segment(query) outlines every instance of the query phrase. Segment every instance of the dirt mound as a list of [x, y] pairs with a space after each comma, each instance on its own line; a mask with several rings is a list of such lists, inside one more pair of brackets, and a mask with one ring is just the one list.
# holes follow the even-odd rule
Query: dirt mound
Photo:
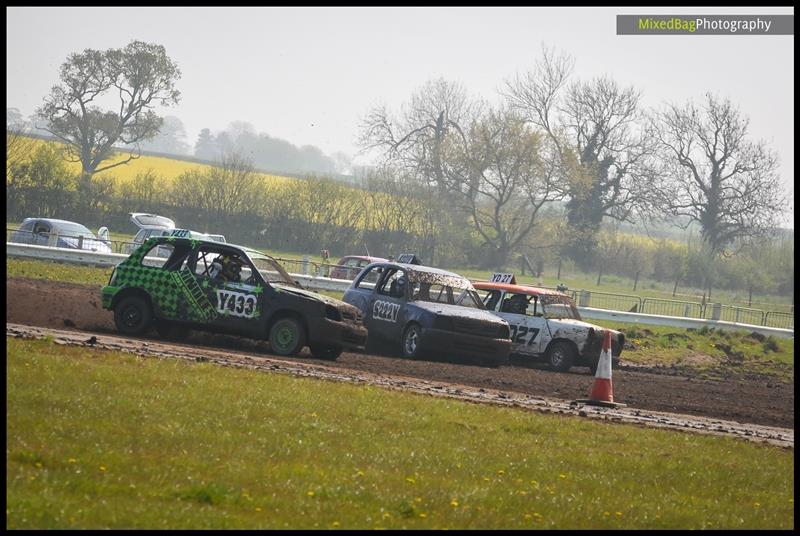
[[[780, 382], [755, 375], [741, 376], [726, 376], [719, 379], [700, 378], [681, 368], [657, 371], [625, 370], [613, 371], [614, 399], [636, 408], [710, 417], [740, 422], [794, 428], [794, 387], [792, 383]], [[494, 369], [453, 363], [445, 360], [416, 361], [376, 355], [345, 353], [334, 363], [311, 359], [307, 349], [295, 360], [328, 365], [340, 369], [352, 369], [369, 372], [402, 375], [425, 380], [570, 400], [587, 397], [594, 381], [587, 369], [575, 368], [566, 373], [556, 373], [537, 363], [521, 366], [505, 366]], [[7, 279], [7, 322], [62, 329], [114, 333], [113, 314], [101, 308], [99, 287], [17, 278]], [[238, 337], [220, 336], [195, 332], [185, 343], [194, 346], [224, 348], [230, 352], [269, 352], [268, 344]]]

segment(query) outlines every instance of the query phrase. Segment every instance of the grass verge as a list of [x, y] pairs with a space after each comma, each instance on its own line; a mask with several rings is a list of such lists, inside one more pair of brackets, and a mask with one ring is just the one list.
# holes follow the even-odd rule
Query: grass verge
[[7, 338], [7, 528], [532, 528], [793, 528], [793, 451], [733, 439], [649, 429], [479, 405], [367, 387], [166, 360]]

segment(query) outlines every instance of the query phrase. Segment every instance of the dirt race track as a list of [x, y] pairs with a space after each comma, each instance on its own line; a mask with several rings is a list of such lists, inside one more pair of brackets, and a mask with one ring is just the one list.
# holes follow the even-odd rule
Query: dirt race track
[[[552, 408], [569, 408], [569, 401], [587, 396], [592, 384], [588, 369], [577, 367], [566, 373], [556, 373], [537, 365], [488, 368], [442, 361], [414, 361], [393, 357], [344, 352], [335, 363], [313, 359], [306, 348], [297, 358], [280, 358], [270, 355], [268, 344], [243, 338], [195, 332], [181, 344], [162, 342], [154, 332], [146, 339], [138, 341], [139, 346], [157, 347], [175, 355], [207, 352], [208, 356], [227, 355], [232, 359], [252, 363], [258, 361], [288, 364], [290, 368], [307, 368], [347, 376], [391, 378], [403, 377], [403, 381], [394, 381], [392, 387], [407, 385], [410, 389], [420, 391], [414, 385], [430, 386], [433, 381], [444, 385], [435, 389], [461, 393], [470, 392], [489, 394], [500, 400], [537, 400]], [[794, 384], [760, 376], [730, 373], [718, 380], [703, 379], [668, 368], [659, 369], [624, 366], [613, 371], [614, 400], [628, 405], [625, 412], [631, 416], [651, 412], [659, 420], [659, 411], [755, 425], [785, 428], [793, 443], [794, 411]], [[21, 278], [7, 279], [7, 333], [22, 336], [11, 329], [8, 323], [91, 333], [107, 336], [115, 336], [112, 313], [101, 309], [99, 287]], [[586, 416], [587, 409], [574, 412]], [[102, 337], [109, 341], [125, 339]], [[744, 428], [742, 435], [753, 435]], [[684, 422], [685, 429], [695, 427]]]

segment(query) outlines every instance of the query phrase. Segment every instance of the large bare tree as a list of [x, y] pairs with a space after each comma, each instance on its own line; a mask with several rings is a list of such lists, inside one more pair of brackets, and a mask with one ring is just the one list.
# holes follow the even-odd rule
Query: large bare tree
[[[749, 120], [730, 100], [708, 93], [700, 106], [690, 102], [681, 106], [670, 104], [654, 115], [653, 121], [663, 156], [663, 176], [667, 179], [661, 190], [660, 204], [668, 214], [677, 218], [677, 224], [685, 228], [693, 223], [700, 224], [703, 251], [710, 264], [731, 245], [742, 244], [775, 228], [779, 217], [788, 205], [779, 182], [777, 155], [762, 141], [753, 142], [747, 139]], [[711, 271], [707, 271], [704, 279], [710, 286]]]
[[663, 153], [665, 175], [669, 180], [662, 190], [661, 204], [671, 215], [682, 218], [684, 228], [694, 221], [700, 225], [703, 238], [713, 256], [738, 239], [757, 237], [774, 228], [786, 204], [779, 182], [777, 155], [762, 141], [754, 142], [747, 139], [749, 121], [732, 102], [709, 93], [700, 107], [691, 102], [681, 106], [670, 104], [655, 115], [655, 126]]
[[[133, 41], [123, 48], [103, 51], [87, 49], [82, 52], [70, 54], [60, 69], [60, 83], [54, 86], [36, 113], [46, 121], [46, 130], [66, 144], [68, 159], [82, 164], [82, 186], [90, 185], [92, 174], [124, 164], [140, 156], [136, 144], [156, 135], [163, 121], [152, 109], [158, 104], [167, 106], [178, 103], [180, 94], [174, 85], [181, 75], [177, 66], [167, 55], [163, 46], [139, 41]], [[103, 165], [112, 156], [115, 143], [134, 146], [125, 159]], [[104, 109], [99, 105], [101, 101], [115, 102], [113, 109]]]
[[570, 255], [584, 268], [591, 266], [596, 234], [604, 217], [609, 217], [619, 221], [633, 221], [645, 212], [644, 208], [651, 199], [649, 188], [652, 170], [653, 147], [639, 103], [640, 93], [632, 87], [621, 87], [610, 77], [600, 77], [587, 82], [579, 81], [568, 83], [574, 63], [571, 57], [545, 48], [542, 56], [532, 71], [518, 75], [506, 81], [503, 92], [514, 109], [518, 110], [526, 120], [543, 130], [558, 153], [562, 163], [570, 172], [560, 187], [567, 200], [566, 207], [571, 233]]

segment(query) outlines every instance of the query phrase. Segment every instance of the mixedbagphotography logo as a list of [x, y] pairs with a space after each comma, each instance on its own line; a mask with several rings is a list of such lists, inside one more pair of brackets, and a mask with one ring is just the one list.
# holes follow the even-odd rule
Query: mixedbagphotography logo
[[793, 15], [707, 15], [617, 15], [617, 35], [682, 35], [689, 34], [712, 35], [794, 35]]

